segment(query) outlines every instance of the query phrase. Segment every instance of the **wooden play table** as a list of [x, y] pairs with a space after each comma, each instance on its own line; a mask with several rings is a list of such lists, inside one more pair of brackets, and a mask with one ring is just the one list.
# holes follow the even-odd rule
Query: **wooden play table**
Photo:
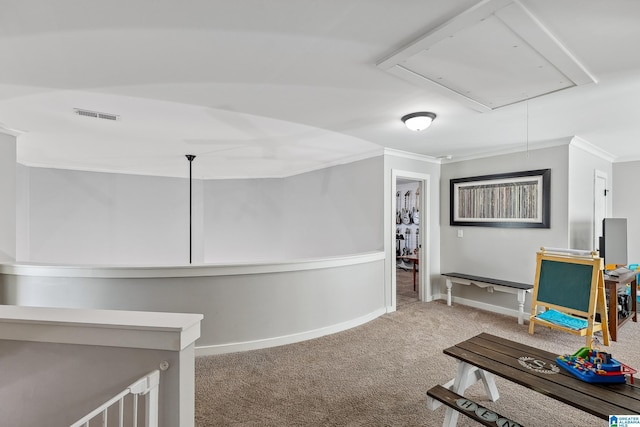
[[[640, 414], [640, 387], [628, 384], [598, 384], [584, 382], [557, 366], [555, 359], [558, 355], [526, 345], [485, 333], [476, 336], [444, 350], [445, 354], [455, 358], [459, 362], [456, 378], [445, 385], [434, 387], [435, 395], [430, 389], [429, 406], [433, 410], [442, 404], [433, 398], [444, 388], [463, 396], [468, 387], [478, 381], [482, 381], [488, 396], [492, 401], [498, 400], [499, 395], [495, 382], [496, 375], [608, 421], [610, 415], [629, 415]], [[455, 410], [449, 405], [446, 412], [444, 426], [455, 426], [460, 409]], [[525, 423], [526, 419], [519, 422]]]

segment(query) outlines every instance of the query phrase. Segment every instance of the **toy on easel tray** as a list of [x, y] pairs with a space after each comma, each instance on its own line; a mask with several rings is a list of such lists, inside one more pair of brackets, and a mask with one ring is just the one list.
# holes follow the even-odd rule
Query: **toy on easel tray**
[[633, 385], [634, 379], [633, 375], [638, 372], [634, 369], [614, 359], [610, 353], [603, 352], [596, 348], [583, 347], [572, 355], [563, 355], [556, 358], [557, 364], [582, 381], [593, 383], [625, 383], [628, 375], [629, 383]]

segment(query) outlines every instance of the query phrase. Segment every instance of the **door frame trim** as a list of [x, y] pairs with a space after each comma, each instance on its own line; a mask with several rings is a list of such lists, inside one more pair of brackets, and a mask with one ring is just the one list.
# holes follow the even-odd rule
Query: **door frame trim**
[[433, 300], [430, 277], [430, 267], [429, 258], [431, 254], [430, 238], [425, 238], [425, 236], [431, 236], [431, 190], [430, 186], [431, 182], [431, 175], [429, 174], [395, 169], [391, 169], [391, 216], [390, 214], [392, 230], [390, 237], [389, 247], [391, 248], [391, 254], [386, 262], [386, 267], [391, 273], [391, 279], [390, 294], [387, 300], [387, 312], [395, 311], [397, 306], [396, 295], [397, 290], [396, 283], [396, 267], [395, 250], [396, 246], [395, 233], [397, 225], [395, 222], [397, 205], [396, 201], [397, 183], [398, 178], [413, 180], [419, 183], [421, 190], [420, 204], [419, 208], [421, 213], [420, 234], [420, 240], [418, 243], [421, 249], [419, 253], [418, 290], [418, 297], [420, 301], [428, 302]]

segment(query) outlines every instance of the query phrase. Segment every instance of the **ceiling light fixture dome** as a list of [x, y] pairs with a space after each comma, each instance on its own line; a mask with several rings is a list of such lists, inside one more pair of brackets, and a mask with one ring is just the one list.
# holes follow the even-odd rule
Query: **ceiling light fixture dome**
[[427, 129], [431, 124], [436, 117], [436, 114], [429, 112], [416, 112], [403, 116], [401, 119], [404, 123], [410, 130], [417, 131], [421, 131]]

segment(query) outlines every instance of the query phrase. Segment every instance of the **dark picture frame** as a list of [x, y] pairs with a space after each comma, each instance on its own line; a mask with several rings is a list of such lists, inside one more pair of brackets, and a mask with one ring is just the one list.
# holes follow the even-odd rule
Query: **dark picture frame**
[[550, 181], [551, 169], [534, 170], [452, 179], [450, 181], [450, 225], [519, 228], [550, 228]]

